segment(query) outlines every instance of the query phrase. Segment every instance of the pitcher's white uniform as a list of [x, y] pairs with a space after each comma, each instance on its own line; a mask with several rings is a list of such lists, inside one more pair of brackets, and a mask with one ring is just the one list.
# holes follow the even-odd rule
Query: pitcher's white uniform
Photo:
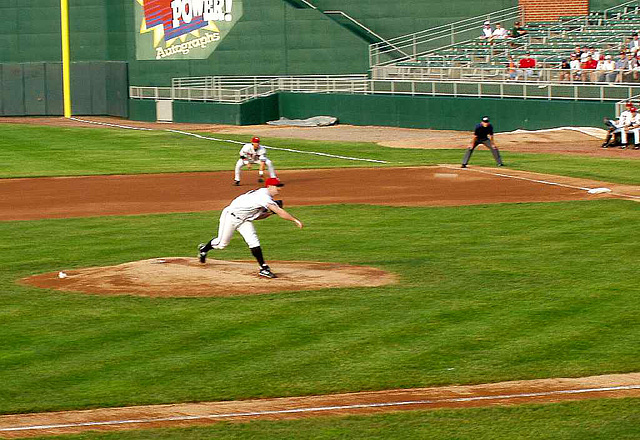
[[252, 222], [268, 210], [268, 205], [273, 205], [275, 202], [265, 187], [261, 189], [253, 190], [239, 196], [232, 201], [230, 205], [223, 209], [220, 217], [219, 224], [218, 236], [211, 241], [211, 246], [215, 249], [224, 249], [229, 243], [235, 230], [239, 231], [249, 248], [254, 248], [260, 246], [260, 242]]
[[261, 145], [255, 150], [252, 143], [244, 144], [239, 153], [240, 157], [237, 162], [235, 168], [235, 181], [240, 182], [240, 171], [243, 166], [251, 164], [257, 164], [261, 162], [264, 162], [269, 171], [270, 177], [275, 178], [277, 177], [272, 163], [266, 154], [266, 148]]

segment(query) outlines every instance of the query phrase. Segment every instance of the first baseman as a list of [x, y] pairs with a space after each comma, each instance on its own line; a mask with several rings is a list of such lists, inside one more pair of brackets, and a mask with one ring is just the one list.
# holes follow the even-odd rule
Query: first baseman
[[239, 231], [259, 265], [259, 275], [268, 278], [276, 278], [264, 260], [259, 240], [252, 222], [266, 218], [274, 213], [286, 220], [293, 222], [302, 230], [303, 223], [283, 209], [281, 200], [274, 201], [273, 197], [279, 194], [279, 188], [285, 186], [276, 178], [268, 178], [265, 183], [265, 188], [253, 190], [239, 196], [232, 201], [230, 205], [224, 208], [220, 216], [218, 236], [206, 243], [201, 243], [198, 247], [198, 254], [200, 262], [204, 264], [206, 260], [207, 252], [213, 249], [224, 249], [229, 243], [235, 230]]
[[489, 148], [498, 166], [503, 166], [503, 164], [499, 151], [495, 145], [494, 138], [494, 131], [489, 119], [486, 115], [482, 119], [480, 123], [476, 125], [471, 146], [466, 151], [462, 163], [462, 168], [466, 168], [473, 152], [478, 145], [482, 144]]
[[271, 178], [277, 178], [275, 170], [271, 161], [266, 155], [266, 148], [260, 144], [260, 137], [253, 137], [250, 143], [244, 144], [239, 153], [240, 157], [236, 163], [235, 170], [234, 185], [240, 185], [240, 172], [242, 167], [246, 166], [251, 170], [251, 165], [259, 163], [259, 182], [263, 182], [264, 170], [267, 166]]

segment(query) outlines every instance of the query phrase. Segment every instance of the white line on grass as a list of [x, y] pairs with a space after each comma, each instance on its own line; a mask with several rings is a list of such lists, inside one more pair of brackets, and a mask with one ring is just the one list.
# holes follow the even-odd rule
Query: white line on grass
[[[516, 176], [502, 173], [491, 172], [486, 170], [472, 169], [467, 168], [463, 171], [466, 172], [471, 171], [495, 176], [527, 181], [530, 182], [562, 187], [579, 190], [588, 191], [592, 190], [592, 188], [576, 186], [568, 184], [528, 178], [520, 176]], [[640, 201], [640, 196], [636, 196], [632, 195], [615, 192], [610, 192], [609, 194], [621, 197], [635, 199]], [[445, 168], [455, 170], [460, 170], [460, 167], [456, 167], [446, 164], [442, 164], [438, 166]]]
[[209, 420], [242, 417], [251, 417], [271, 415], [296, 414], [342, 410], [393, 407], [447, 403], [483, 401], [491, 401], [521, 398], [544, 397], [562, 395], [569, 395], [613, 391], [631, 390], [640, 389], [640, 385], [629, 385], [627, 386], [615, 386], [609, 387], [561, 390], [542, 392], [481, 396], [427, 400], [404, 401], [363, 404], [326, 406], [250, 412], [240, 412], [234, 413], [167, 417], [140, 419], [116, 420], [97, 422], [88, 422], [24, 426], [0, 428], [0, 432], [28, 431], [99, 426], [109, 426], [180, 421]]
[[[244, 142], [204, 136], [179, 130], [171, 129], [163, 129], [161, 130], [149, 128], [137, 127], [93, 121], [72, 117], [70, 119], [78, 122], [133, 130], [152, 131], [161, 131], [170, 132], [183, 135], [190, 136], [205, 140], [238, 144], [242, 145]], [[390, 163], [387, 161], [364, 158], [349, 157], [349, 156], [334, 155], [326, 153], [310, 151], [306, 151], [286, 148], [274, 147], [263, 145], [267, 149], [290, 152], [302, 154], [307, 154], [327, 157], [355, 161], [360, 161], [385, 164]]]

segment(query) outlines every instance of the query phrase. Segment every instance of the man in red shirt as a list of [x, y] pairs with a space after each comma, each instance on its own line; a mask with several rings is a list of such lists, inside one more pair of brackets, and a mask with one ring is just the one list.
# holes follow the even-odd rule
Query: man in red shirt
[[520, 70], [518, 72], [519, 76], [523, 77], [524, 80], [526, 80], [534, 74], [534, 70], [536, 63], [535, 59], [531, 57], [530, 53], [526, 53], [526, 56], [519, 61], [519, 66]]
[[595, 81], [594, 77], [596, 72], [595, 71], [598, 65], [598, 61], [593, 59], [591, 55], [588, 55], [585, 62], [582, 65], [583, 72], [582, 76], [582, 80], [585, 82], [589, 81], [593, 82]]

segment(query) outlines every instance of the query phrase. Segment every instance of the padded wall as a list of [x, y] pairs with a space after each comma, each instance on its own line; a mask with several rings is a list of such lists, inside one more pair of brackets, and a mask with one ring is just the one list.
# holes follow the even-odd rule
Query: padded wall
[[[9, 116], [38, 116], [63, 114], [62, 71], [61, 63], [49, 62], [47, 63], [28, 63], [0, 64], [0, 115]], [[84, 62], [71, 64], [72, 110], [75, 115], [107, 115], [128, 117], [128, 87], [125, 62]]]
[[491, 116], [497, 131], [508, 131], [520, 128], [529, 129], [540, 129], [564, 126], [601, 126], [604, 116], [614, 116], [615, 112], [614, 103], [587, 102], [579, 101], [463, 98], [443, 97], [420, 97], [381, 95], [288, 94], [279, 95], [280, 115], [289, 118], [306, 118], [322, 114], [336, 116], [343, 124], [393, 126], [400, 127], [463, 130], [471, 130], [483, 115]]

